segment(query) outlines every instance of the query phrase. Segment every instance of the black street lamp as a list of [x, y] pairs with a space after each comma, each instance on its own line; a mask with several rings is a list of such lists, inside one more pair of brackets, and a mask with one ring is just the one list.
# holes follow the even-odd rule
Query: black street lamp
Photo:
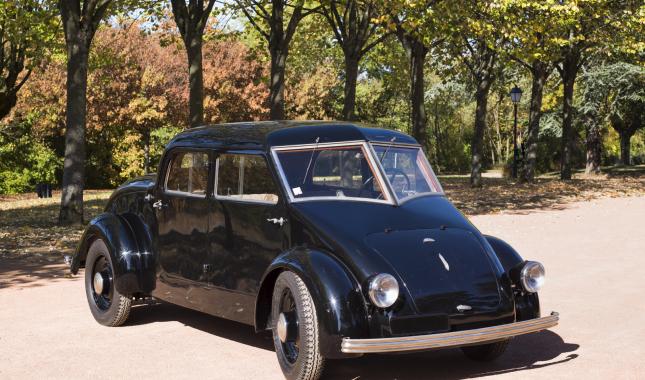
[[510, 96], [514, 106], [514, 115], [513, 138], [513, 148], [514, 146], [513, 154], [513, 158], [512, 177], [516, 179], [518, 174], [518, 164], [519, 154], [517, 142], [517, 108], [520, 101], [522, 95], [522, 91], [519, 87], [515, 86], [510, 90]]

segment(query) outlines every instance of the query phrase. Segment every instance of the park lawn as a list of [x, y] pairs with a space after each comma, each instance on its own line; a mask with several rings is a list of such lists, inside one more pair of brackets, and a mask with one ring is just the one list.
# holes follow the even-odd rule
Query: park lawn
[[[562, 182], [549, 175], [541, 177], [533, 184], [515, 184], [504, 178], [484, 178], [484, 187], [480, 189], [471, 189], [468, 183], [468, 176], [439, 176], [446, 193], [455, 206], [467, 215], [473, 215], [506, 212], [526, 213], [536, 209], [548, 210], [565, 208], [569, 203], [605, 197], [645, 196], [645, 166], [621, 169], [608, 168], [602, 176], [587, 178], [579, 174], [571, 181]], [[21, 257], [36, 261], [60, 262], [63, 256], [73, 253], [83, 230], [81, 226], [58, 226], [56, 222], [59, 208], [60, 192], [54, 192], [52, 199], [38, 199], [34, 193], [14, 196], [0, 196], [0, 259]], [[112, 190], [90, 190], [85, 192], [85, 220], [89, 221], [103, 210]]]

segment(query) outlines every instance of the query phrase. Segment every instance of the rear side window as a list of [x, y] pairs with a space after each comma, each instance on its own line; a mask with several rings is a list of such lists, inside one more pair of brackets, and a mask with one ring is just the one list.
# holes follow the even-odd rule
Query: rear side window
[[223, 154], [218, 157], [217, 164], [216, 195], [221, 198], [226, 198], [275, 204], [278, 200], [277, 189], [264, 158], [260, 156], [232, 154]]
[[167, 175], [165, 187], [166, 191], [185, 193], [195, 195], [205, 196], [207, 187], [208, 177], [208, 154], [201, 152], [180, 152], [173, 156]]

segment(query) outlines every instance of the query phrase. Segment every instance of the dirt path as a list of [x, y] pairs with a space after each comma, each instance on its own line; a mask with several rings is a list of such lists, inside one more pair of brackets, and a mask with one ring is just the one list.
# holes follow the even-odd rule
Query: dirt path
[[[506, 354], [496, 363], [484, 364], [469, 362], [456, 349], [409, 355], [367, 356], [359, 359], [328, 362], [327, 378], [354, 379], [385, 379], [464, 378], [490, 376], [513, 378], [645, 378], [645, 303], [642, 296], [645, 278], [645, 197], [604, 199], [570, 204], [561, 210], [530, 211], [472, 217], [472, 221], [484, 232], [504, 238], [518, 249], [525, 258], [539, 260], [546, 265], [548, 282], [541, 296], [544, 313], [556, 310], [561, 313], [561, 325], [551, 330], [515, 339]], [[255, 335], [249, 327], [169, 305], [135, 308], [128, 324], [120, 328], [104, 328], [94, 322], [87, 307], [81, 277], [67, 278], [63, 266], [55, 263], [27, 263], [18, 259], [0, 260], [0, 379], [33, 378], [200, 378], [231, 379], [282, 379], [268, 335]]]

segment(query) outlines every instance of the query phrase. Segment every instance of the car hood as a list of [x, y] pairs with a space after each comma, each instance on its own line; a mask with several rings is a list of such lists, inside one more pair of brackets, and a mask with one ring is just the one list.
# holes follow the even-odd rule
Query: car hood
[[460, 229], [419, 229], [376, 233], [368, 235], [365, 239], [366, 245], [386, 259], [402, 280], [419, 312], [423, 314], [438, 313], [449, 315], [465, 311], [483, 313], [495, 312], [500, 305], [500, 294], [496, 273], [482, 246], [472, 232]]
[[443, 196], [429, 196], [411, 200], [399, 206], [361, 202], [326, 201], [318, 202], [302, 202], [293, 204], [298, 218], [307, 225], [307, 229], [315, 235], [350, 268], [361, 285], [365, 286], [367, 279], [377, 273], [388, 272], [398, 277], [418, 314], [457, 314], [459, 305], [466, 312], [490, 312], [499, 307], [501, 298], [508, 298], [500, 293], [503, 270], [496, 256], [479, 231]]

